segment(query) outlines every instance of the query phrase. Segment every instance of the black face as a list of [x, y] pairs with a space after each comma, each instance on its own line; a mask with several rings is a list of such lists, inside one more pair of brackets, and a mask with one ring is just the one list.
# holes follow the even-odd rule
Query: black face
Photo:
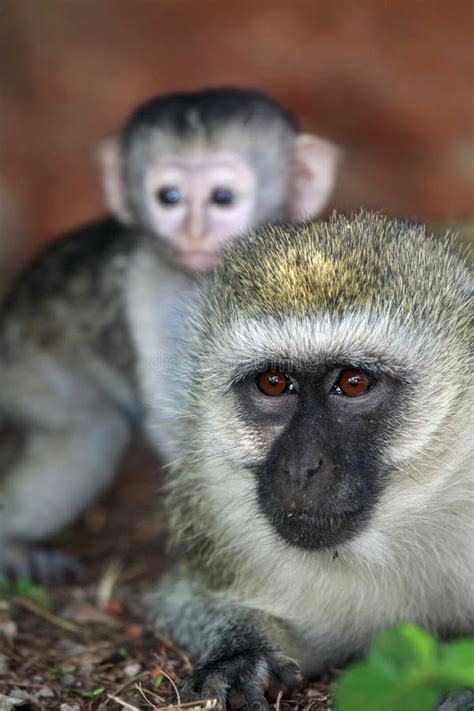
[[266, 367], [235, 385], [245, 419], [258, 433], [261, 440], [273, 443], [264, 463], [251, 467], [258, 479], [258, 494], [260, 507], [280, 535], [289, 543], [305, 549], [314, 550], [336, 546], [348, 540], [361, 530], [368, 520], [386, 479], [378, 455], [381, 438], [391, 430], [399, 383], [386, 375], [371, 373], [351, 364], [322, 366], [315, 369], [292, 370], [290, 366]]

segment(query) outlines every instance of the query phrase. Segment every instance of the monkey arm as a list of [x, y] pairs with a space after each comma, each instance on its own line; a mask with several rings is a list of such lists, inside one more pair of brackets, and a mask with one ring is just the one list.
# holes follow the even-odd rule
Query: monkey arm
[[303, 679], [297, 663], [282, 653], [281, 648], [288, 648], [289, 634], [283, 622], [260, 611], [246, 607], [219, 593], [208, 590], [198, 582], [191, 579], [181, 572], [174, 572], [163, 578], [158, 589], [150, 599], [156, 630], [169, 632], [176, 641], [200, 660], [194, 674], [183, 682], [181, 691], [182, 697], [188, 699], [217, 698], [221, 707], [225, 708], [230, 699], [244, 699], [249, 708], [267, 708], [265, 693], [275, 694], [279, 688], [293, 687]]

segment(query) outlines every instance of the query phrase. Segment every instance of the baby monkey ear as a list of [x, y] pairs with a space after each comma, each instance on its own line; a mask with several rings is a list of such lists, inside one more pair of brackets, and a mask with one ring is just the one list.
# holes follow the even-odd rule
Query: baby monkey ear
[[128, 208], [126, 193], [126, 189], [124, 171], [124, 160], [122, 154], [120, 140], [119, 136], [113, 136], [105, 137], [98, 145], [96, 152], [104, 198], [109, 209], [116, 218], [122, 223], [129, 224], [133, 221]]
[[292, 168], [290, 174], [289, 199], [290, 219], [294, 222], [299, 222], [313, 218], [321, 213], [333, 190], [335, 183], [337, 170], [341, 156], [341, 150], [333, 143], [313, 134], [301, 134], [296, 137], [292, 159]]

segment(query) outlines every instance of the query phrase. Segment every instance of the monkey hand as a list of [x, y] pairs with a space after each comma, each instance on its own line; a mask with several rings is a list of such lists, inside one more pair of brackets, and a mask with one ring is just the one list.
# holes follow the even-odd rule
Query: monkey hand
[[474, 707], [474, 690], [469, 690], [462, 692], [453, 694], [443, 700], [437, 711], [468, 711]]
[[288, 625], [278, 618], [256, 609], [247, 607], [217, 591], [206, 588], [204, 580], [191, 577], [184, 561], [180, 561], [179, 566], [162, 578], [155, 592], [146, 599], [156, 627], [160, 633], [171, 634], [176, 643], [188, 649], [193, 656], [200, 660], [193, 675], [184, 679], [180, 689], [180, 701], [216, 700], [219, 708], [241, 707], [245, 704], [249, 710], [264, 711], [268, 709], [267, 697], [274, 700], [279, 693], [299, 685], [303, 678], [298, 664], [283, 652], [299, 648]]
[[33, 547], [24, 545], [7, 545], [1, 547], [0, 556], [0, 575], [11, 579], [26, 578], [44, 585], [82, 579], [84, 572], [80, 564], [73, 558], [66, 553], [52, 548]]
[[299, 685], [304, 679], [296, 662], [280, 653], [273, 650], [254, 647], [227, 657], [211, 658], [199, 666], [191, 677], [187, 677], [182, 683], [180, 691], [181, 700], [210, 699], [217, 699], [218, 708], [225, 709], [229, 706], [239, 708], [245, 704], [250, 711], [264, 711], [269, 708], [266, 696], [275, 699], [279, 691], [285, 691]]

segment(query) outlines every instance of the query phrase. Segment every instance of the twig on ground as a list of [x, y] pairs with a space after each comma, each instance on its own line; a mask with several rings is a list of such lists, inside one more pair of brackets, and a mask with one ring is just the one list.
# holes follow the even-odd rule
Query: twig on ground
[[97, 593], [97, 601], [100, 608], [105, 608], [112, 596], [116, 587], [123, 568], [123, 564], [120, 560], [115, 558], [109, 561], [101, 578], [98, 584]]
[[[152, 691], [143, 689], [141, 682], [135, 686], [135, 687], [150, 707], [155, 707], [156, 702], [161, 703], [164, 699], [158, 695], [153, 693]], [[156, 698], [152, 701], [148, 698], [148, 694], [153, 697]]]
[[[176, 706], [181, 707], [181, 705], [182, 707], [180, 694], [178, 688], [176, 684], [169, 674], [162, 668], [161, 667], [160, 672], [168, 679], [172, 686], [177, 698], [177, 702]], [[171, 707], [169, 708], [173, 708], [175, 707]]]
[[[127, 689], [140, 680], [150, 675], [150, 671], [143, 671], [120, 686], [115, 692], [117, 696], [123, 693]], [[108, 694], [109, 698], [104, 702], [103, 706], [107, 705], [109, 700], [112, 700], [112, 695]]]
[[280, 711], [281, 704], [281, 700], [283, 695], [283, 691], [281, 689], [278, 693], [277, 698], [275, 704], [275, 711]]
[[71, 621], [66, 620], [36, 604], [34, 601], [27, 598], [19, 597], [15, 597], [14, 602], [19, 605], [50, 623], [68, 632], [79, 633], [81, 632], [81, 628]]
[[[162, 707], [153, 707], [148, 711], [181, 711], [181, 709], [188, 709], [188, 711], [205, 711], [209, 711], [216, 708], [217, 704], [216, 700], [199, 700], [185, 703]], [[129, 709], [129, 711], [140, 711], [139, 708], [112, 694], [108, 694], [108, 699], [116, 702], [122, 705], [123, 708]]]
[[131, 711], [139, 711], [141, 710], [137, 707], [130, 704], [124, 700], [112, 694], [107, 694], [107, 700], [111, 700], [116, 702], [120, 704], [123, 708], [129, 709]]

